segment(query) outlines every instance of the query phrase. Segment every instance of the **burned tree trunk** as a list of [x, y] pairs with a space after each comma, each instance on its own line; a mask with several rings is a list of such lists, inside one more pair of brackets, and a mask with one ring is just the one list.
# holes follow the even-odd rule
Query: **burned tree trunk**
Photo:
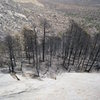
[[9, 56], [11, 68], [8, 69], [12, 69], [8, 71], [14, 72], [15, 62], [16, 64], [15, 60], [14, 49], [14, 40], [12, 36], [11, 35], [7, 35], [9, 36], [6, 36], [5, 40], [7, 48], [7, 49]]

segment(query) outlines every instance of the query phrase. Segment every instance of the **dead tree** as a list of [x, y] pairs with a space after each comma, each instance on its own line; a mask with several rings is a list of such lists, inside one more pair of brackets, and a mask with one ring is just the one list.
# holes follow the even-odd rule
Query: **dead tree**
[[38, 52], [38, 44], [37, 37], [37, 33], [34, 27], [35, 39], [35, 56], [36, 58], [35, 65], [38, 76], [39, 78], [39, 65]]
[[[63, 60], [63, 66], [67, 71], [66, 62], [67, 58], [68, 59], [69, 48], [70, 44], [69, 46], [70, 42], [70, 36], [67, 32], [65, 36], [66, 38], [65, 43], [66, 41], [65, 46], [65, 50]], [[67, 35], [68, 35], [68, 36], [67, 37]], [[64, 47], [63, 46], [63, 48], [64, 48]]]
[[[69, 66], [72, 65], [73, 65], [75, 69], [80, 69], [80, 67], [82, 64], [83, 59], [85, 62], [86, 57], [84, 54], [85, 51], [85, 54], [87, 54], [86, 51], [87, 53], [88, 49], [87, 47], [90, 47], [88, 46], [86, 47], [85, 43], [86, 44], [88, 44], [90, 40], [90, 36], [76, 23], [72, 20], [71, 23], [71, 25], [69, 29], [66, 33], [66, 34], [63, 35], [64, 37], [62, 41], [63, 41], [63, 47], [64, 45], [63, 49], [66, 49], [61, 51], [64, 51], [63, 64], [64, 68], [69, 69]], [[66, 59], [67, 61], [67, 68], [66, 65]], [[85, 57], [83, 57], [84, 55]], [[85, 49], [87, 50], [84, 50]]]
[[89, 52], [87, 59], [87, 62], [85, 66], [85, 71], [88, 72], [88, 67], [90, 67], [96, 53], [97, 52], [95, 52], [97, 48], [96, 49], [98, 42], [98, 37], [97, 36], [93, 39], [92, 39]]
[[90, 68], [86, 71], [89, 72], [90, 72], [95, 62], [97, 57], [98, 57], [98, 55], [100, 52], [100, 45], [95, 55], [91, 65]]
[[43, 28], [43, 34], [42, 47], [43, 45], [42, 50], [42, 59], [44, 63], [45, 60], [45, 49], [46, 37], [46, 33], [49, 33], [47, 32], [50, 27], [50, 25], [46, 19], [42, 19], [44, 20], [41, 20], [41, 25]]
[[14, 63], [16, 63], [15, 60], [14, 47], [14, 39], [11, 35], [7, 35], [9, 36], [6, 36], [5, 40], [7, 48], [7, 53], [8, 51], [10, 62], [10, 64], [11, 68], [10, 66], [9, 71], [14, 72], [15, 71], [14, 68], [16, 64]]
[[91, 62], [90, 68], [85, 70], [88, 72], [90, 72], [93, 67], [93, 65], [94, 65], [97, 60], [98, 62], [98, 58], [100, 54], [100, 34], [97, 34], [94, 38], [94, 42], [95, 40], [94, 44], [93, 48], [94, 47], [92, 51], [93, 54], [89, 55], [93, 58], [90, 58]]
[[25, 28], [24, 28], [23, 32], [24, 40], [23, 38], [24, 42], [24, 48], [26, 56], [26, 59], [27, 57], [30, 65], [31, 61], [30, 63], [31, 59], [32, 57], [33, 59], [33, 63], [34, 61], [34, 44], [35, 38], [33, 32], [33, 30]]

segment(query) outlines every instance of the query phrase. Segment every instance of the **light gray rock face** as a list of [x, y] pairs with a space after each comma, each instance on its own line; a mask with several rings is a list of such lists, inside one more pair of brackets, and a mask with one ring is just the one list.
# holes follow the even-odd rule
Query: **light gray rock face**
[[11, 30], [12, 32], [16, 30], [17, 31], [19, 31], [21, 28], [23, 24], [27, 23], [27, 19], [25, 15], [22, 13], [24, 12], [23, 8], [20, 6], [21, 5], [14, 2], [11, 0], [1, 0], [0, 3], [0, 37], [1, 37], [6, 34], [8, 30]]
[[12, 33], [16, 32], [20, 32], [25, 25], [32, 25], [34, 23], [38, 26], [38, 30], [41, 31], [38, 33], [41, 33], [40, 36], [41, 36], [42, 32], [42, 30], [40, 26], [40, 21], [42, 18], [46, 18], [50, 23], [52, 25], [52, 29], [55, 34], [60, 32], [64, 30], [65, 30], [68, 25], [68, 18], [63, 16], [64, 15], [59, 14], [55, 11], [48, 8], [42, 7], [37, 6], [32, 4], [27, 4], [15, 3], [14, 1], [10, 0], [0, 0], [0, 37], [4, 36], [5, 35], [9, 32], [13, 32]]

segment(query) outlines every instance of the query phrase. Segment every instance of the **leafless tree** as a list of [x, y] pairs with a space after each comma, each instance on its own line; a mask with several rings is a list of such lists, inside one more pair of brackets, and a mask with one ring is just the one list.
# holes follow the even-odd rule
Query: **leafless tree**
[[50, 25], [48, 21], [46, 20], [48, 19], [42, 19], [41, 21], [41, 25], [43, 28], [43, 35], [42, 46], [43, 44], [42, 51], [42, 55], [43, 59], [42, 57], [43, 63], [45, 60], [45, 47], [46, 37], [46, 33], [48, 33], [48, 29], [50, 28]]
[[5, 38], [5, 42], [7, 47], [7, 51], [9, 55], [10, 62], [10, 66], [11, 66], [9, 70], [9, 71], [14, 72], [14, 68], [16, 65], [15, 57], [14, 50], [14, 41], [15, 43], [14, 37], [10, 36], [12, 35], [7, 35]]

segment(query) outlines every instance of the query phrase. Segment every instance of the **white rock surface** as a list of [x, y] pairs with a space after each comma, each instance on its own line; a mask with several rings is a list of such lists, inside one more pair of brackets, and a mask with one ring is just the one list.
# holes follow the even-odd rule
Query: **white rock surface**
[[21, 80], [22, 81], [17, 81], [13, 79], [10, 75], [6, 74], [0, 74], [0, 100], [100, 100], [100, 74], [92, 73], [93, 74], [81, 73], [65, 73], [63, 74], [58, 76], [56, 80], [46, 78], [41, 81], [35, 79], [31, 79], [19, 76], [19, 77]]

